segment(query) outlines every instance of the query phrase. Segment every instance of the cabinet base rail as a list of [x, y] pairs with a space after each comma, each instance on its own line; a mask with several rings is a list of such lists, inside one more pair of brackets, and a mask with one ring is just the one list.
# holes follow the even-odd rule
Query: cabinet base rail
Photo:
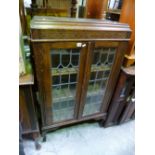
[[42, 127], [42, 131], [44, 132], [45, 130], [46, 132], [51, 131], [63, 126], [67, 125], [74, 124], [90, 120], [105, 120], [107, 115], [108, 114], [104, 113], [102, 114], [97, 114], [96, 116], [92, 115], [94, 116], [88, 116], [84, 118], [82, 118], [78, 120], [70, 120], [63, 122], [55, 124], [48, 126], [46, 126]]

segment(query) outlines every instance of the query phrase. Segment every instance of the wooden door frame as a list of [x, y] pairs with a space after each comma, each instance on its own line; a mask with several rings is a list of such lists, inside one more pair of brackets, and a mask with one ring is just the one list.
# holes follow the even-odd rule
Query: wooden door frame
[[[78, 118], [80, 119], [89, 117], [94, 115], [95, 116], [99, 115], [99, 114], [103, 113], [103, 116], [106, 115], [106, 114], [109, 104], [114, 88], [116, 84], [116, 83], [120, 70], [124, 55], [125, 49], [126, 48], [128, 43], [127, 42], [109, 41], [93, 41], [95, 42], [90, 42], [88, 45], [88, 49], [86, 63], [87, 64], [85, 70], [85, 74], [83, 82], [80, 105]], [[107, 82], [105, 90], [106, 90], [104, 95], [100, 110], [100, 112], [98, 113], [93, 114], [86, 116], [82, 116], [84, 108], [86, 96], [87, 94], [88, 85], [90, 77], [91, 71], [91, 63], [93, 56], [93, 51], [95, 47], [117, 47], [116, 53], [115, 55], [114, 62], [111, 69], [109, 77], [107, 81]]]
[[[42, 126], [46, 126], [47, 125], [51, 123], [49, 122], [52, 122], [51, 112], [47, 110], [47, 107], [50, 107], [51, 95], [50, 96], [51, 90], [49, 86], [51, 84], [50, 71], [50, 57], [48, 57], [49, 50], [48, 52], [46, 46], [46, 43], [37, 42], [33, 42], [32, 45], [32, 49], [34, 60], [36, 72], [37, 81], [39, 93], [39, 101], [41, 108]], [[46, 119], [49, 118], [51, 119]], [[46, 104], [46, 108], [45, 106]]]
[[110, 102], [113, 94], [114, 89], [116, 85], [117, 80], [120, 72], [122, 62], [123, 62], [125, 52], [128, 45], [128, 42], [124, 41], [120, 42], [119, 42], [115, 57], [115, 58], [111, 71], [108, 82], [106, 88], [106, 90], [102, 104], [102, 107], [101, 108], [103, 113], [106, 113], [108, 109], [109, 105]]
[[87, 48], [86, 64], [85, 67], [85, 74], [83, 78], [83, 82], [81, 95], [80, 104], [78, 116], [78, 119], [81, 119], [82, 118], [82, 114], [84, 109], [84, 104], [86, 97], [88, 85], [90, 77], [91, 71], [91, 64], [93, 56], [93, 49], [95, 45], [95, 43], [93, 42], [89, 42]]
[[[35, 59], [36, 73], [38, 85], [40, 100], [42, 116], [43, 127], [61, 123], [69, 120], [66, 120], [58, 122], [53, 122], [52, 107], [52, 88], [51, 90], [52, 82], [52, 74], [50, 68], [51, 70], [51, 61], [50, 52], [52, 48], [58, 49], [63, 48], [63, 49], [74, 48], [78, 48], [76, 42], [41, 42], [39, 43], [32, 43], [33, 54], [34, 54]], [[75, 120], [76, 120], [78, 115], [78, 111], [80, 103], [81, 92], [83, 81], [84, 72], [85, 68], [84, 68], [87, 51], [86, 49], [87, 45], [87, 43], [82, 41], [81, 44], [85, 46], [83, 47], [81, 46], [80, 54], [79, 67], [79, 72], [77, 75], [77, 83], [75, 101], [76, 101], [74, 111], [74, 118], [70, 120]]]

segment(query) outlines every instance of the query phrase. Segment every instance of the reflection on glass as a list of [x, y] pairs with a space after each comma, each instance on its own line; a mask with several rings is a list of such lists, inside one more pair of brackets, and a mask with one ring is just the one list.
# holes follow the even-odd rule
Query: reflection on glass
[[79, 58], [80, 54], [79, 49], [66, 49], [68, 50], [60, 49], [53, 49], [51, 52], [51, 60], [52, 82], [52, 91], [53, 109], [52, 107], [53, 113], [53, 121], [56, 122], [62, 121], [64, 120], [73, 119], [74, 115], [75, 98], [76, 92], [77, 79], [77, 75], [79, 67]]
[[87, 94], [84, 108], [83, 115], [84, 116], [90, 115], [93, 114], [100, 112], [100, 109], [105, 91], [106, 83], [109, 77], [112, 64], [114, 60], [115, 50], [117, 49], [113, 48], [97, 48], [94, 50], [94, 54], [91, 69], [91, 74], [89, 82]]

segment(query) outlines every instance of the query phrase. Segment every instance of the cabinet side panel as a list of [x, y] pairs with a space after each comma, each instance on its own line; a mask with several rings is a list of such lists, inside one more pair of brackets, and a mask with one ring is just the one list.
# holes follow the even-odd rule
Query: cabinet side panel
[[33, 43], [32, 46], [34, 56], [34, 60], [35, 64], [36, 72], [37, 79], [39, 91], [39, 98], [41, 105], [42, 116], [43, 126], [51, 124], [52, 120], [52, 111], [51, 106], [52, 102], [51, 95], [51, 90], [50, 88], [52, 80], [51, 82], [50, 64], [50, 61], [49, 52], [46, 48], [45, 44], [41, 43]]
[[19, 102], [20, 114], [20, 118], [22, 126], [23, 132], [31, 129], [30, 117], [29, 116], [28, 110], [26, 105], [27, 105], [25, 98], [25, 96], [24, 89], [20, 87], [19, 92]]

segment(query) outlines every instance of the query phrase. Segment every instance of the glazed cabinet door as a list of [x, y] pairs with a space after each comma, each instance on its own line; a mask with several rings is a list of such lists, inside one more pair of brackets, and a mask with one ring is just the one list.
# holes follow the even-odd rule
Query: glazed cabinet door
[[39, 43], [33, 44], [34, 55], [36, 61], [35, 61], [37, 68], [37, 76], [39, 87], [39, 91], [42, 103], [41, 102], [42, 108], [41, 107], [43, 116], [44, 126], [71, 120], [75, 120], [77, 118], [79, 105], [80, 101], [80, 96], [83, 77], [84, 71], [84, 65], [86, 57], [87, 48], [87, 44], [83, 42], [84, 43], [78, 42], [66, 42], [64, 43], [60, 42], [55, 43]]
[[114, 42], [94, 42], [89, 45], [89, 48], [87, 56], [87, 63], [85, 75], [84, 80], [83, 89], [81, 100], [80, 112], [79, 117], [81, 118], [87, 117], [91, 117], [95, 115], [98, 117], [99, 116], [104, 116], [106, 111], [107, 105], [113, 90], [120, 68], [120, 67], [122, 60], [121, 52], [123, 52], [124, 45], [122, 43]]

